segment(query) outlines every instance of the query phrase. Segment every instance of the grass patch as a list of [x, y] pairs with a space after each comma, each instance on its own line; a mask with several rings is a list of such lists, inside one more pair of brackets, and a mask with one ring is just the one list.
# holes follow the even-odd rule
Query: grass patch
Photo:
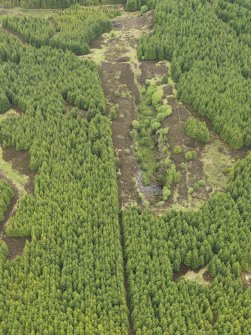
[[20, 174], [20, 173], [14, 170], [13, 169], [11, 163], [7, 162], [3, 159], [3, 150], [1, 146], [0, 148], [0, 170], [3, 175], [8, 179], [12, 181], [13, 184], [15, 184], [18, 190], [20, 198], [27, 194], [26, 189], [25, 191], [25, 186], [28, 180], [28, 176]]
[[13, 109], [11, 109], [6, 112], [7, 113], [0, 114], [0, 123], [9, 116], [11, 115], [18, 116], [18, 113]]
[[184, 276], [184, 277], [186, 280], [190, 280], [195, 282], [199, 284], [200, 285], [204, 285], [208, 286], [211, 284], [205, 280], [203, 276], [206, 271], [207, 271], [207, 267], [205, 267], [200, 270], [201, 271], [196, 272], [192, 271], [188, 271]]
[[215, 189], [219, 189], [222, 190], [226, 185], [229, 178], [229, 173], [232, 169], [235, 163], [235, 162], [227, 152], [227, 150], [219, 140], [215, 140], [206, 147], [202, 154], [202, 159], [204, 172], [207, 178], [207, 182]]

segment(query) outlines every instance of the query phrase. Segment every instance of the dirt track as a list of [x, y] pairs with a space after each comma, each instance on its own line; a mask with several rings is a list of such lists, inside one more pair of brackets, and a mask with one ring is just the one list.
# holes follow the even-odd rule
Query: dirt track
[[[14, 194], [8, 207], [3, 220], [0, 226], [0, 231], [1, 239], [7, 244], [9, 252], [8, 259], [12, 259], [19, 255], [23, 255], [22, 254], [26, 241], [29, 240], [30, 242], [30, 237], [7, 237], [6, 233], [6, 229], [8, 225], [11, 218], [15, 215], [20, 197], [19, 191], [15, 184], [2, 173], [0, 171], [0, 178], [4, 180], [13, 188]], [[16, 151], [15, 148], [8, 148], [3, 150], [3, 156], [4, 160], [10, 162], [12, 165], [13, 169], [29, 177], [27, 184], [25, 185], [25, 189], [28, 193], [32, 193], [34, 190], [34, 183], [35, 173], [29, 169], [29, 160], [28, 153], [24, 151]]]

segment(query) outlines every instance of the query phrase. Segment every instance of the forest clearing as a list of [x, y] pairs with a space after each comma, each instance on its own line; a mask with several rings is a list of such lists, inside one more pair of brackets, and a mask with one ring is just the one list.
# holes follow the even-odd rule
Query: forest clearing
[[226, 0], [126, 0], [2, 0], [0, 10], [0, 211], [1, 230], [0, 251], [0, 334], [7, 335], [217, 335], [249, 335], [251, 326], [251, 153], [251, 80], [250, 45], [251, 8], [247, 0], [230, 1]]

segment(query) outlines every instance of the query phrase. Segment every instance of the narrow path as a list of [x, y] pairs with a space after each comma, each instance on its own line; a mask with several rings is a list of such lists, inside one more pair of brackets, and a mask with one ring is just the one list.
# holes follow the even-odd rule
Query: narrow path
[[4, 219], [0, 225], [0, 235], [1, 239], [5, 242], [8, 247], [9, 252], [8, 257], [8, 259], [12, 259], [18, 255], [22, 255], [23, 250], [26, 242], [28, 240], [30, 240], [30, 238], [24, 237], [7, 237], [6, 232], [7, 227], [10, 220], [14, 215], [16, 211], [20, 197], [18, 189], [14, 183], [9, 179], [0, 171], [0, 179], [1, 179], [5, 181], [10, 185], [14, 192], [14, 195], [11, 200], [5, 213]]
[[35, 173], [29, 170], [29, 162], [28, 153], [24, 151], [16, 151], [15, 148], [6, 148], [3, 150], [0, 146], [0, 178], [6, 181], [10, 185], [14, 192], [14, 194], [8, 207], [5, 214], [4, 219], [0, 224], [0, 235], [2, 240], [7, 244], [9, 251], [8, 259], [12, 259], [18, 255], [22, 255], [22, 254], [26, 241], [31, 239], [28, 237], [8, 237], [6, 234], [6, 230], [11, 218], [15, 215], [20, 199], [28, 193], [32, 193], [34, 190], [34, 183]]

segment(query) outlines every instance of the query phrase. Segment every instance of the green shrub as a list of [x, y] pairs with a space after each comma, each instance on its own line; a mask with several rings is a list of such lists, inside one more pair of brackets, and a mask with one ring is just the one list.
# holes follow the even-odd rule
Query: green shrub
[[117, 119], [118, 116], [117, 109], [114, 105], [111, 109], [109, 116], [112, 121]]
[[151, 130], [154, 132], [156, 132], [161, 126], [160, 122], [156, 121], [153, 121], [151, 125]]
[[143, 186], [146, 186], [150, 185], [150, 181], [148, 177], [147, 177], [145, 173], [144, 173], [142, 177]]
[[169, 131], [169, 128], [167, 127], [165, 128], [161, 128], [156, 132], [160, 135], [167, 135]]
[[172, 115], [173, 112], [171, 106], [170, 106], [166, 104], [162, 105], [157, 108], [158, 113], [165, 113], [167, 118], [169, 116]]
[[134, 120], [133, 122], [132, 120], [132, 125], [133, 129], [138, 129], [136, 130], [140, 129], [141, 126], [139, 121], [138, 120]]
[[179, 146], [175, 146], [173, 150], [174, 154], [179, 154], [183, 152], [182, 148]]
[[156, 90], [152, 96], [152, 103], [155, 107], [156, 108], [158, 107], [162, 100], [163, 92], [160, 90]]
[[141, 14], [142, 15], [148, 11], [148, 7], [145, 5], [143, 5], [140, 10]]
[[169, 200], [167, 199], [171, 196], [171, 192], [170, 189], [166, 186], [164, 186], [162, 193], [163, 199], [164, 201]]
[[197, 154], [196, 151], [192, 150], [193, 151], [187, 151], [185, 154], [185, 159], [187, 160], [191, 160], [195, 158], [196, 158]]

